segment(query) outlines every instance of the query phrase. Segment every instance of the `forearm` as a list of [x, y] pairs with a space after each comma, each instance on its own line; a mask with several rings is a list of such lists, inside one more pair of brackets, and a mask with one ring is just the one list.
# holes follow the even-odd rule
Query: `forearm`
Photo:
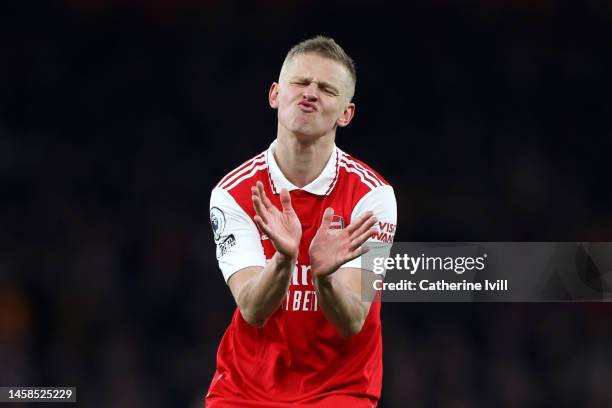
[[318, 303], [323, 313], [329, 322], [336, 327], [340, 335], [344, 338], [350, 337], [358, 333], [361, 329], [366, 319], [369, 308], [369, 302], [363, 302], [360, 296], [346, 287], [337, 278], [336, 280], [333, 275], [334, 274], [312, 279], [315, 287]]
[[264, 325], [267, 320], [280, 304], [288, 289], [288, 287], [296, 260], [285, 257], [277, 252], [270, 260], [260, 273], [259, 273], [246, 282], [240, 291], [237, 301], [238, 306], [244, 319], [250, 324], [256, 327], [260, 327]]

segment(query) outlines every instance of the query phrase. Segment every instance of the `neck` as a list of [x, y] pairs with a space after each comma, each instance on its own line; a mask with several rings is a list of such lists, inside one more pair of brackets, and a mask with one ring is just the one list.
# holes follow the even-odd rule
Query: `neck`
[[304, 141], [292, 134], [288, 134], [279, 131], [277, 134], [277, 141], [274, 156], [277, 163], [280, 169], [288, 180], [297, 187], [301, 188], [307, 185], [317, 178], [323, 170], [333, 150], [335, 134], [331, 134], [312, 140]]

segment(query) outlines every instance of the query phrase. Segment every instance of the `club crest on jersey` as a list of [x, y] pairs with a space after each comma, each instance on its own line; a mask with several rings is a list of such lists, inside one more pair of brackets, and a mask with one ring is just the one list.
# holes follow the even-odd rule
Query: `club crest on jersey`
[[333, 214], [332, 219], [330, 226], [330, 229], [338, 230], [339, 229], [343, 229], [344, 227], [344, 221], [342, 216], [338, 215], [334, 215]]

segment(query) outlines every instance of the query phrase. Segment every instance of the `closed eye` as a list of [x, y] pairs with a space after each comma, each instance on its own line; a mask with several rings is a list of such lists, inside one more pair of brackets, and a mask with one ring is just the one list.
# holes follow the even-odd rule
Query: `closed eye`
[[338, 96], [339, 94], [334, 90], [330, 88], [324, 88], [326, 87], [322, 88], [323, 92], [331, 96]]
[[[328, 95], [333, 96], [339, 96], [340, 94], [338, 90], [328, 84], [324, 82], [320, 83], [317, 83], [318, 87], [325, 93]], [[312, 81], [307, 79], [295, 79], [295, 80], [288, 82], [292, 85], [303, 87], [308, 86], [312, 83]]]

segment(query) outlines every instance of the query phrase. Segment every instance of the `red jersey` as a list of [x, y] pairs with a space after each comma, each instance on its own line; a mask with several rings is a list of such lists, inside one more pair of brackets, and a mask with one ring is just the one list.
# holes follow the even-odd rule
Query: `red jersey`
[[[361, 331], [348, 339], [341, 338], [332, 324], [327, 321], [319, 307], [310, 272], [309, 245], [321, 223], [324, 210], [331, 206], [334, 211], [333, 228], [343, 228], [362, 213], [371, 210], [377, 216], [379, 232], [368, 241], [392, 243], [396, 221], [396, 204], [392, 187], [371, 168], [335, 147], [322, 173], [311, 183], [300, 189], [287, 180], [274, 160], [275, 141], [269, 149], [243, 164], [225, 176], [212, 192], [210, 208], [219, 265], [226, 281], [234, 273], [248, 266], [264, 266], [275, 252], [272, 242], [255, 224], [251, 188], [258, 181], [263, 182], [266, 194], [277, 208], [281, 208], [278, 192], [285, 187], [290, 193], [293, 207], [301, 223], [302, 233], [298, 257], [287, 294], [279, 307], [260, 329], [246, 323], [237, 307], [219, 347], [217, 358], [217, 367], [206, 398], [206, 407], [293, 407], [300, 406], [335, 407], [375, 407], [380, 397], [382, 381], [382, 344], [379, 302], [373, 302]], [[358, 258], [342, 266], [359, 268], [361, 264]]]

